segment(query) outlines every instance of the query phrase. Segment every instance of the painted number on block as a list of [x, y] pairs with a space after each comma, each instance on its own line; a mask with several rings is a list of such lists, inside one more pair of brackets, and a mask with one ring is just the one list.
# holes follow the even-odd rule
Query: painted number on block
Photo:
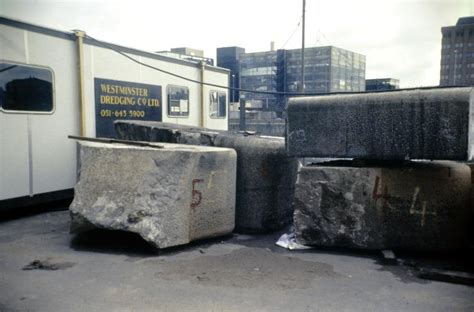
[[193, 179], [192, 182], [192, 198], [191, 205], [190, 205], [192, 209], [198, 207], [201, 202], [202, 198], [202, 193], [199, 191], [194, 188], [196, 188], [196, 184], [204, 182], [204, 180], [202, 179]]
[[383, 202], [383, 208], [387, 208], [386, 207], [388, 203], [389, 196], [388, 192], [388, 188], [386, 185], [383, 189], [383, 191], [382, 193], [378, 193], [379, 185], [380, 181], [380, 177], [378, 176], [376, 176], [374, 187], [372, 194], [372, 197], [375, 201], [376, 203], [380, 198]]

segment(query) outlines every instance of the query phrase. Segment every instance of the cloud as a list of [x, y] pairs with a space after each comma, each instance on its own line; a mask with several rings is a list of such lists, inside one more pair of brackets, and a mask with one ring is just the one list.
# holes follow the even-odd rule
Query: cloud
[[[241, 45], [248, 51], [264, 51], [269, 49], [272, 40], [279, 49], [295, 30], [302, 13], [301, 1], [287, 0], [229, 0], [213, 1], [209, 0], [193, 1], [178, 0], [170, 1], [146, 1], [142, 0], [124, 1], [89, 0], [84, 1], [32, 0], [0, 0], [0, 10], [3, 15], [62, 30], [81, 29], [100, 39], [151, 51], [168, 50], [173, 47], [188, 46], [205, 50], [206, 56], [215, 58], [215, 48], [223, 46]], [[386, 0], [382, 1], [360, 0], [356, 1], [344, 0], [323, 1], [307, 0], [306, 21], [306, 46], [333, 45], [367, 55], [367, 77], [390, 77], [399, 78], [403, 87], [438, 84], [441, 41], [440, 27], [455, 24], [458, 17], [473, 15], [473, 2], [449, 0]], [[299, 48], [301, 44], [301, 28], [298, 28], [285, 48]]]

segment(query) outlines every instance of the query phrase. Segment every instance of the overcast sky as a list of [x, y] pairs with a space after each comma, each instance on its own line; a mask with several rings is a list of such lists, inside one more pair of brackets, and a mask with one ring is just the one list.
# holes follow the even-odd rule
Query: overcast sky
[[[301, 18], [302, 0], [156, 0], [152, 1], [138, 0], [129, 1], [109, 0], [0, 0], [0, 15], [62, 30], [80, 29], [101, 40], [150, 51], [158, 51], [185, 46], [205, 50], [205, 56], [215, 58], [215, 48], [236, 45], [245, 48], [247, 52], [270, 50], [270, 42], [274, 40], [276, 48], [301, 48], [301, 27], [296, 27]], [[367, 59], [366, 78], [391, 77], [401, 79], [401, 87], [427, 86], [439, 84], [441, 37], [440, 27], [456, 24], [458, 17], [474, 15], [474, 0], [331, 0], [306, 0], [306, 47], [333, 45], [366, 55]]]

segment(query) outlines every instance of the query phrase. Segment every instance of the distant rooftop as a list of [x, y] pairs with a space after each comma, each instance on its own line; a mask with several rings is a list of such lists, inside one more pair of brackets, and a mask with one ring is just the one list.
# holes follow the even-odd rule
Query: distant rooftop
[[200, 57], [204, 57], [204, 51], [202, 50], [186, 47], [180, 47], [178, 48], [173, 48], [172, 47], [171, 52], [181, 54], [187, 55]]
[[209, 65], [214, 66], [214, 60], [211, 58], [209, 58], [201, 56], [197, 56], [186, 54], [179, 53], [172, 51], [157, 51], [156, 53], [164, 56], [173, 58], [186, 60], [194, 63], [199, 64], [203, 61]]
[[469, 25], [474, 24], [474, 16], [470, 16], [468, 17], [463, 17], [459, 18], [456, 24], [456, 26], [467, 25]]

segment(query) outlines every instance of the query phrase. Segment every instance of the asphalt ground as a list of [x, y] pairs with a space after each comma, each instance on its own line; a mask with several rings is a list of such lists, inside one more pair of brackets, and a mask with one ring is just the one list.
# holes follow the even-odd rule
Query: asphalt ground
[[56, 211], [0, 222], [0, 311], [300, 311], [474, 311], [474, 287], [422, 279], [417, 276], [417, 266], [452, 266], [469, 270], [472, 259], [462, 255], [404, 255], [401, 264], [391, 265], [383, 262], [378, 252], [362, 253], [348, 250], [316, 249], [301, 251], [290, 251], [274, 245], [281, 232], [267, 235], [234, 235], [193, 243], [189, 245], [160, 251], [154, 249], [135, 234], [99, 230], [80, 235], [69, 235], [69, 215], [67, 211]]

